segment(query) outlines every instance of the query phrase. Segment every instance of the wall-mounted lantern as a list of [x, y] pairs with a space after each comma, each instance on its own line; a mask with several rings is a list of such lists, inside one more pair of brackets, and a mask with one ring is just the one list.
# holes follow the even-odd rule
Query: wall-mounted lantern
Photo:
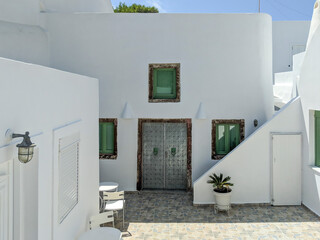
[[258, 120], [256, 119], [254, 119], [253, 124], [254, 122], [254, 127], [257, 127], [258, 125]]
[[16, 145], [18, 149], [18, 158], [21, 163], [26, 163], [30, 161], [33, 157], [34, 151], [34, 149], [36, 145], [32, 143], [30, 138], [29, 136], [29, 132], [25, 132], [25, 134], [18, 134], [12, 133], [9, 129], [6, 134], [9, 139], [17, 138], [22, 137], [23, 139], [23, 141], [19, 144]]

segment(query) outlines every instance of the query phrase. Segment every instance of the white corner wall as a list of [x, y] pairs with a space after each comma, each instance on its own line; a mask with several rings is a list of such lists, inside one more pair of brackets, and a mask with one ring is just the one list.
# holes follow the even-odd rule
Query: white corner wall
[[[75, 239], [83, 232], [88, 229], [88, 217], [98, 212], [98, 189], [99, 177], [98, 144], [98, 116], [99, 112], [98, 89], [98, 80], [40, 66], [0, 58], [0, 83], [1, 87], [0, 102], [1, 119], [0, 124], [0, 164], [14, 159], [15, 196], [14, 231], [14, 240], [66, 240]], [[56, 198], [57, 193], [52, 187], [57, 185], [57, 172], [52, 168], [59, 162], [53, 149], [57, 142], [57, 136], [69, 135], [75, 131], [80, 131], [79, 188], [79, 202], [62, 224], [58, 224], [51, 209], [56, 207], [57, 203]], [[4, 134], [9, 127], [19, 134], [29, 130], [32, 136], [32, 140], [37, 146], [38, 156], [26, 165], [20, 164], [17, 159], [17, 149], [15, 145], [19, 140], [8, 145], [4, 138]]]
[[303, 141], [305, 141], [304, 128], [300, 99], [296, 98], [280, 110], [274, 117], [255, 132], [224, 158], [220, 162], [210, 169], [198, 179], [194, 182], [194, 204], [210, 204], [214, 203], [213, 189], [211, 184], [208, 184], [209, 176], [213, 173], [217, 174], [222, 173], [226, 176], [231, 176], [231, 181], [234, 185], [232, 192], [232, 203], [271, 203], [271, 175], [270, 171], [271, 167], [271, 145], [272, 143], [270, 133], [275, 132], [299, 132], [303, 133]]
[[317, 214], [320, 215], [320, 168], [314, 166], [315, 162], [314, 145], [314, 110], [320, 110], [320, 98], [319, 94], [320, 84], [320, 70], [319, 66], [320, 58], [320, 28], [318, 27], [309, 43], [301, 69], [300, 79], [298, 86], [298, 90], [301, 97], [302, 106], [305, 126], [307, 134], [307, 138], [304, 145], [303, 180], [303, 203], [309, 208]]
[[[51, 67], [96, 77], [100, 80], [100, 118], [119, 118], [127, 101], [131, 105], [134, 115], [134, 120], [119, 120], [118, 129], [118, 158], [114, 160], [102, 160], [100, 164], [100, 181], [118, 181], [121, 190], [136, 190], [137, 162], [137, 118], [192, 118], [192, 179], [196, 179], [215, 163], [211, 158], [211, 119], [245, 119], [245, 135], [250, 135], [255, 129], [253, 122], [255, 118], [262, 124], [272, 117], [273, 109], [272, 80], [272, 24], [270, 16], [263, 14], [45, 14], [50, 37]], [[148, 103], [148, 67], [149, 63], [181, 63], [181, 103]], [[201, 101], [205, 105], [207, 120], [194, 119]]]

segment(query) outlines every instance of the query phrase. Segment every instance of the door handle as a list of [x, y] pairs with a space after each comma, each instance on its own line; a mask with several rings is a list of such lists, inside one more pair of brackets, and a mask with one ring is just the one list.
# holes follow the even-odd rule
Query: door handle
[[176, 148], [171, 148], [171, 155], [174, 156], [176, 155]]

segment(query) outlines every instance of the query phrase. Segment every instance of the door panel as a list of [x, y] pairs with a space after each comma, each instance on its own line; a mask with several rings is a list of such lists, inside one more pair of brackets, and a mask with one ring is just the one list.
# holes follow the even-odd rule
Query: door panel
[[142, 181], [143, 183], [143, 188], [158, 189], [164, 189], [164, 145], [163, 147], [164, 139], [164, 123], [144, 123], [142, 127], [143, 134], [142, 135], [142, 141], [143, 147], [142, 145], [143, 167], [142, 166], [143, 177]]
[[186, 189], [187, 187], [187, 129], [185, 123], [166, 123], [165, 126], [165, 141], [164, 139], [165, 147], [165, 189]]
[[142, 186], [146, 189], [187, 189], [187, 127], [185, 123], [143, 123], [142, 128], [142, 159], [143, 163], [142, 168]]
[[273, 205], [301, 205], [301, 135], [272, 135], [273, 143], [273, 148], [272, 171], [272, 191]]

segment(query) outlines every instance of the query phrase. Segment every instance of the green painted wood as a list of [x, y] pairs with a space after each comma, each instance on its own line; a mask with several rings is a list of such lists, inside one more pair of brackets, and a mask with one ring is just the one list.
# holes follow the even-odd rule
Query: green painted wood
[[230, 140], [229, 138], [230, 151], [234, 149], [240, 142], [240, 128], [239, 124], [230, 124], [229, 127], [229, 132]]
[[320, 111], [315, 111], [315, 166], [320, 167]]
[[227, 136], [225, 131], [226, 129], [226, 125], [224, 124], [217, 124], [216, 127], [216, 154], [220, 155], [227, 154], [226, 138]]
[[153, 98], [158, 99], [172, 99], [176, 98], [176, 69], [174, 68], [160, 68], [158, 69], [154, 69], [153, 72]]
[[217, 124], [216, 127], [216, 154], [219, 155], [224, 155], [228, 153], [236, 147], [240, 142], [240, 128], [239, 124]]
[[320, 117], [320, 111], [315, 111], [314, 114], [315, 117]]
[[99, 123], [99, 138], [100, 142], [99, 147], [99, 152], [103, 154], [113, 154], [114, 152], [114, 123], [110, 122], [101, 122], [103, 123]]

